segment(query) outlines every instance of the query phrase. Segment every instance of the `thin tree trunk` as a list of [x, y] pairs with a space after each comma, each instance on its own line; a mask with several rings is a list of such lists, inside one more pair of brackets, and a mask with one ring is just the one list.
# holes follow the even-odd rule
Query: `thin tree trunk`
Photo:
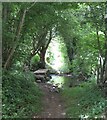
[[[105, 55], [104, 66], [105, 70], [104, 68], [105, 73], [104, 78], [104, 82], [106, 82], [107, 80], [107, 17], [105, 21], [105, 27], [106, 25], [105, 30]], [[107, 4], [107, 3], [106, 2], [106, 4]]]
[[6, 23], [8, 14], [7, 9], [8, 11], [8, 4], [7, 3], [3, 3], [3, 14], [2, 12], [3, 18], [3, 22]]
[[50, 34], [48, 42], [45, 47], [46, 51], [52, 39], [52, 30], [50, 30]]
[[98, 79], [97, 77], [97, 82], [99, 85], [100, 87], [102, 85], [103, 81], [103, 64], [101, 60], [103, 58], [102, 53], [102, 51], [100, 43], [98, 31], [98, 27], [96, 23], [96, 30], [97, 38], [98, 50], [99, 50], [98, 57], [99, 58], [98, 61], [99, 62], [101, 63], [98, 65], [98, 74], [97, 72], [98, 76], [97, 74]]
[[26, 13], [26, 10], [23, 11], [23, 12], [18, 26], [16, 35], [14, 39], [15, 42], [13, 48], [12, 48], [10, 53], [4, 65], [4, 69], [8, 69], [10, 67], [10, 63], [13, 56], [16, 48], [18, 44], [20, 36], [21, 31], [23, 26]]
[[105, 4], [105, 33], [104, 31], [105, 35], [105, 47], [104, 45], [105, 51], [104, 57], [103, 70], [103, 77], [104, 75], [103, 80], [103, 86], [107, 87], [107, 1]]
[[[104, 66], [105, 70], [104, 77], [104, 84], [103, 82], [104, 86], [105, 98], [106, 100], [107, 98], [107, 2], [106, 0], [105, 7], [105, 61]], [[107, 105], [105, 108], [105, 118], [107, 118]]]

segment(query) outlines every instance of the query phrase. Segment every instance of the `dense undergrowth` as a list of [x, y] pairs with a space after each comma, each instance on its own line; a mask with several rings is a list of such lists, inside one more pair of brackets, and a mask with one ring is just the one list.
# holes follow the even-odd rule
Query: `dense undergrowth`
[[34, 84], [35, 79], [33, 74], [30, 72], [11, 71], [7, 71], [3, 72], [2, 89], [2, 95], [3, 93], [2, 100], [2, 113], [3, 113], [2, 117], [5, 118], [25, 118], [33, 116], [31, 115], [34, 114], [35, 114], [41, 111], [41, 100], [42, 94], [40, 90], [36, 84]]
[[101, 118], [104, 112], [105, 106], [105, 99], [103, 93], [97, 86], [95, 82], [87, 82], [83, 83], [79, 86], [70, 88], [66, 87], [65, 88], [63, 92], [62, 91], [62, 95], [65, 99], [65, 103], [67, 108], [67, 116], [73, 118], [93, 118], [98, 117], [96, 118]]

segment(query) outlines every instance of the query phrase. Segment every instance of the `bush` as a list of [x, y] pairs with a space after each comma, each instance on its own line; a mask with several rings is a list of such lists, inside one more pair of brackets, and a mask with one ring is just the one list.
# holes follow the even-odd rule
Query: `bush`
[[32, 70], [37, 70], [39, 68], [39, 64], [38, 66], [40, 59], [40, 58], [38, 54], [34, 56], [33, 56], [30, 63], [32, 65], [30, 65]]
[[65, 103], [67, 104], [67, 113], [68, 117], [75, 118], [73, 117], [78, 118], [86, 117], [86, 116], [90, 118], [101, 117], [104, 112], [105, 106], [105, 99], [103, 95], [102, 91], [100, 91], [96, 84], [94, 83], [96, 82], [86, 82], [80, 85], [80, 86], [69, 88], [66, 87], [62, 93], [62, 95], [63, 95], [65, 99]]
[[3, 93], [2, 100], [2, 106], [3, 118], [17, 118], [22, 117], [20, 118], [27, 117], [31, 117], [32, 115], [32, 114], [40, 112], [41, 108], [41, 98], [42, 94], [40, 90], [34, 82], [35, 80], [34, 75], [30, 72], [22, 72], [16, 71], [14, 74], [14, 71], [9, 71], [11, 72], [3, 72], [3, 80], [2, 95]]

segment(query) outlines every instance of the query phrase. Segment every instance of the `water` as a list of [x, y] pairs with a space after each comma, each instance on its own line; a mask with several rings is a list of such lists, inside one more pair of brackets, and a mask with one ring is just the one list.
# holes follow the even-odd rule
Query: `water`
[[71, 81], [72, 80], [70, 76], [64, 76], [66, 75], [61, 76], [57, 75], [51, 75], [52, 79], [49, 81], [47, 82], [52, 84], [55, 85], [56, 85], [60, 88], [63, 86], [68, 86]]

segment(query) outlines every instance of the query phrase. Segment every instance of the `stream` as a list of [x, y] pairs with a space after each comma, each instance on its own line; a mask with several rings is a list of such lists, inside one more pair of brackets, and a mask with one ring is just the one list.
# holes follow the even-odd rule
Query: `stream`
[[50, 83], [51, 84], [56, 85], [60, 88], [64, 86], [68, 86], [72, 79], [72, 83], [73, 81], [73, 80], [71, 76], [69, 75], [51, 75], [52, 79], [51, 79], [46, 83]]

